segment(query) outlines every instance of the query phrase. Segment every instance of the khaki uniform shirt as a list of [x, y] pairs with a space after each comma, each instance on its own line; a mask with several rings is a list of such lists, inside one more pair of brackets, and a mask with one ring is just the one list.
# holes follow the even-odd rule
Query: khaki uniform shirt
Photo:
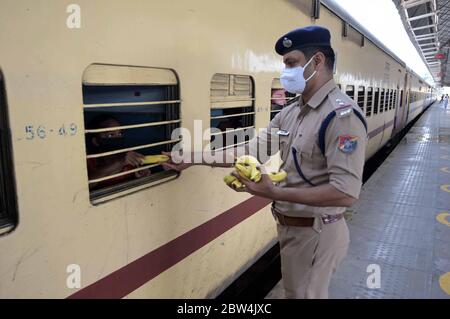
[[[300, 176], [295, 166], [292, 149], [296, 148], [298, 162], [305, 177], [315, 185], [331, 184], [340, 191], [357, 199], [361, 189], [366, 147], [368, 139], [364, 125], [354, 112], [361, 112], [357, 104], [337, 87], [333, 79], [320, 88], [313, 96], [307, 104], [301, 105], [301, 100], [286, 107], [272, 120], [267, 128], [267, 133], [262, 132], [249, 143], [250, 154], [258, 155], [256, 150], [260, 143], [268, 143], [275, 137], [279, 139], [281, 158], [283, 162], [281, 168], [287, 172], [287, 179], [278, 186], [301, 188], [313, 187]], [[287, 216], [310, 217], [339, 214], [345, 211], [345, 207], [314, 207], [296, 203], [281, 201], [275, 201], [273, 207], [276, 211]], [[319, 128], [326, 117], [335, 109], [338, 113], [328, 126], [325, 136], [325, 157], [321, 151], [318, 143], [319, 137]], [[345, 148], [344, 142], [349, 138], [357, 143]]]

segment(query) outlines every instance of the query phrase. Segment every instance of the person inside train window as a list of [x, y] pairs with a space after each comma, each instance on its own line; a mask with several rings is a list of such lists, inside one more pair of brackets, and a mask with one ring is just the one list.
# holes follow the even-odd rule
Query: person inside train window
[[228, 129], [234, 129], [243, 127], [243, 124], [241, 118], [243, 116], [232, 116], [240, 113], [240, 111], [236, 111], [236, 109], [230, 108], [223, 110], [223, 116], [231, 116], [229, 117], [224, 118], [218, 123], [217, 128], [222, 131], [226, 131]]
[[284, 89], [275, 89], [273, 90], [272, 91], [272, 100], [271, 102], [272, 110], [281, 110], [286, 104], [286, 93]]
[[[101, 178], [130, 170], [142, 165], [143, 155], [137, 152], [129, 151], [129, 152], [87, 159], [88, 175], [90, 180]], [[121, 149], [125, 147], [123, 133], [121, 129], [91, 134], [87, 134], [86, 139], [87, 150], [89, 154], [103, 153]], [[147, 169], [105, 180], [97, 183], [90, 183], [90, 189], [96, 189], [114, 185], [118, 183], [137, 178], [146, 177], [152, 173]], [[121, 126], [120, 122], [113, 116], [107, 114], [105, 115], [98, 115], [86, 125], [88, 129], [111, 128]]]
[[[225, 116], [230, 116], [225, 118], [224, 118], [217, 124], [217, 128], [221, 131], [226, 132], [224, 131], [236, 129], [244, 127], [243, 120], [243, 116], [235, 115], [242, 112], [240, 108], [229, 108], [223, 110], [222, 115]], [[241, 132], [232, 132], [224, 134], [218, 136], [222, 139], [218, 141], [218, 137], [214, 137], [214, 146], [218, 148], [227, 146], [241, 142], [240, 137]]]

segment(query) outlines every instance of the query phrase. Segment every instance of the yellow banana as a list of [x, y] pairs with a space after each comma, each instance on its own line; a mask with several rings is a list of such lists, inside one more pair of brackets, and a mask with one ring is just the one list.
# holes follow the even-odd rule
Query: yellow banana
[[[261, 180], [262, 176], [259, 166], [260, 165], [257, 159], [254, 157], [246, 155], [247, 156], [242, 156], [236, 159], [235, 168], [238, 173], [241, 177], [245, 178], [254, 182], [258, 182]], [[286, 179], [287, 175], [286, 171], [282, 170], [278, 172], [272, 172], [267, 175], [272, 182], [276, 183], [280, 182]], [[244, 186], [238, 179], [230, 175], [224, 176], [224, 182], [228, 185], [236, 189], [244, 188]]]
[[224, 178], [224, 182], [228, 185], [229, 185], [234, 181], [237, 179], [235, 177], [230, 175], [226, 175]]
[[283, 181], [287, 176], [287, 175], [286, 171], [282, 170], [278, 171], [280, 172], [272, 172], [268, 174], [269, 179], [273, 182], [275, 182], [275, 183]]
[[252, 170], [252, 167], [248, 165], [239, 163], [236, 163], [235, 166], [236, 170], [239, 174], [241, 177], [245, 178], [250, 179]]
[[224, 177], [224, 180], [227, 185], [232, 187], [236, 189], [243, 188], [244, 186], [236, 177], [229, 175], [228, 175]]
[[236, 180], [231, 183], [231, 186], [235, 189], [240, 189], [245, 187], [241, 182], [236, 179]]
[[250, 179], [251, 180], [255, 182], [259, 182], [261, 179], [261, 173], [260, 169], [255, 166], [253, 166], [252, 169]]
[[253, 166], [259, 166], [259, 162], [258, 161], [255, 157], [248, 155], [243, 155], [245, 156], [240, 156], [240, 157], [236, 159], [236, 163], [243, 164], [245, 164]]
[[239, 157], [236, 161], [235, 166], [235, 167], [237, 171], [240, 175], [241, 176], [250, 180], [257, 182], [261, 179], [261, 173], [258, 167], [259, 163], [257, 159], [252, 156], [247, 155]]
[[165, 155], [149, 155], [144, 157], [143, 164], [153, 164], [165, 162], [169, 160], [169, 156]]

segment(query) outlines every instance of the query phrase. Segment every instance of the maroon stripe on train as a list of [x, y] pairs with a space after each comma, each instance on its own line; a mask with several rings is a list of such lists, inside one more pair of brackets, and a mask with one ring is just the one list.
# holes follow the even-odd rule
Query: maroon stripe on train
[[67, 297], [71, 299], [96, 298], [122, 298], [129, 294], [179, 262], [221, 235], [257, 212], [269, 204], [271, 200], [255, 196], [239, 204], [210, 220], [152, 251], [140, 258], [130, 263], [88, 286]]
[[391, 120], [383, 125], [371, 131], [368, 135], [369, 139], [373, 138], [375, 136], [380, 133], [387, 128], [388, 128], [394, 124], [394, 120]]

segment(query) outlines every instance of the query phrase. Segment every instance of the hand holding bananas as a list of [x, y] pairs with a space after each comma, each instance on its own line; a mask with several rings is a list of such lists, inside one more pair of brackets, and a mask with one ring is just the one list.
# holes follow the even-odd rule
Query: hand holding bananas
[[251, 156], [240, 156], [235, 163], [235, 171], [230, 175], [225, 176], [224, 180], [226, 184], [238, 192], [245, 191], [251, 193], [251, 194], [270, 198], [274, 188], [273, 183], [278, 183], [285, 179], [287, 176], [286, 172], [282, 170], [280, 172], [264, 174], [261, 171], [260, 165], [257, 159]]

